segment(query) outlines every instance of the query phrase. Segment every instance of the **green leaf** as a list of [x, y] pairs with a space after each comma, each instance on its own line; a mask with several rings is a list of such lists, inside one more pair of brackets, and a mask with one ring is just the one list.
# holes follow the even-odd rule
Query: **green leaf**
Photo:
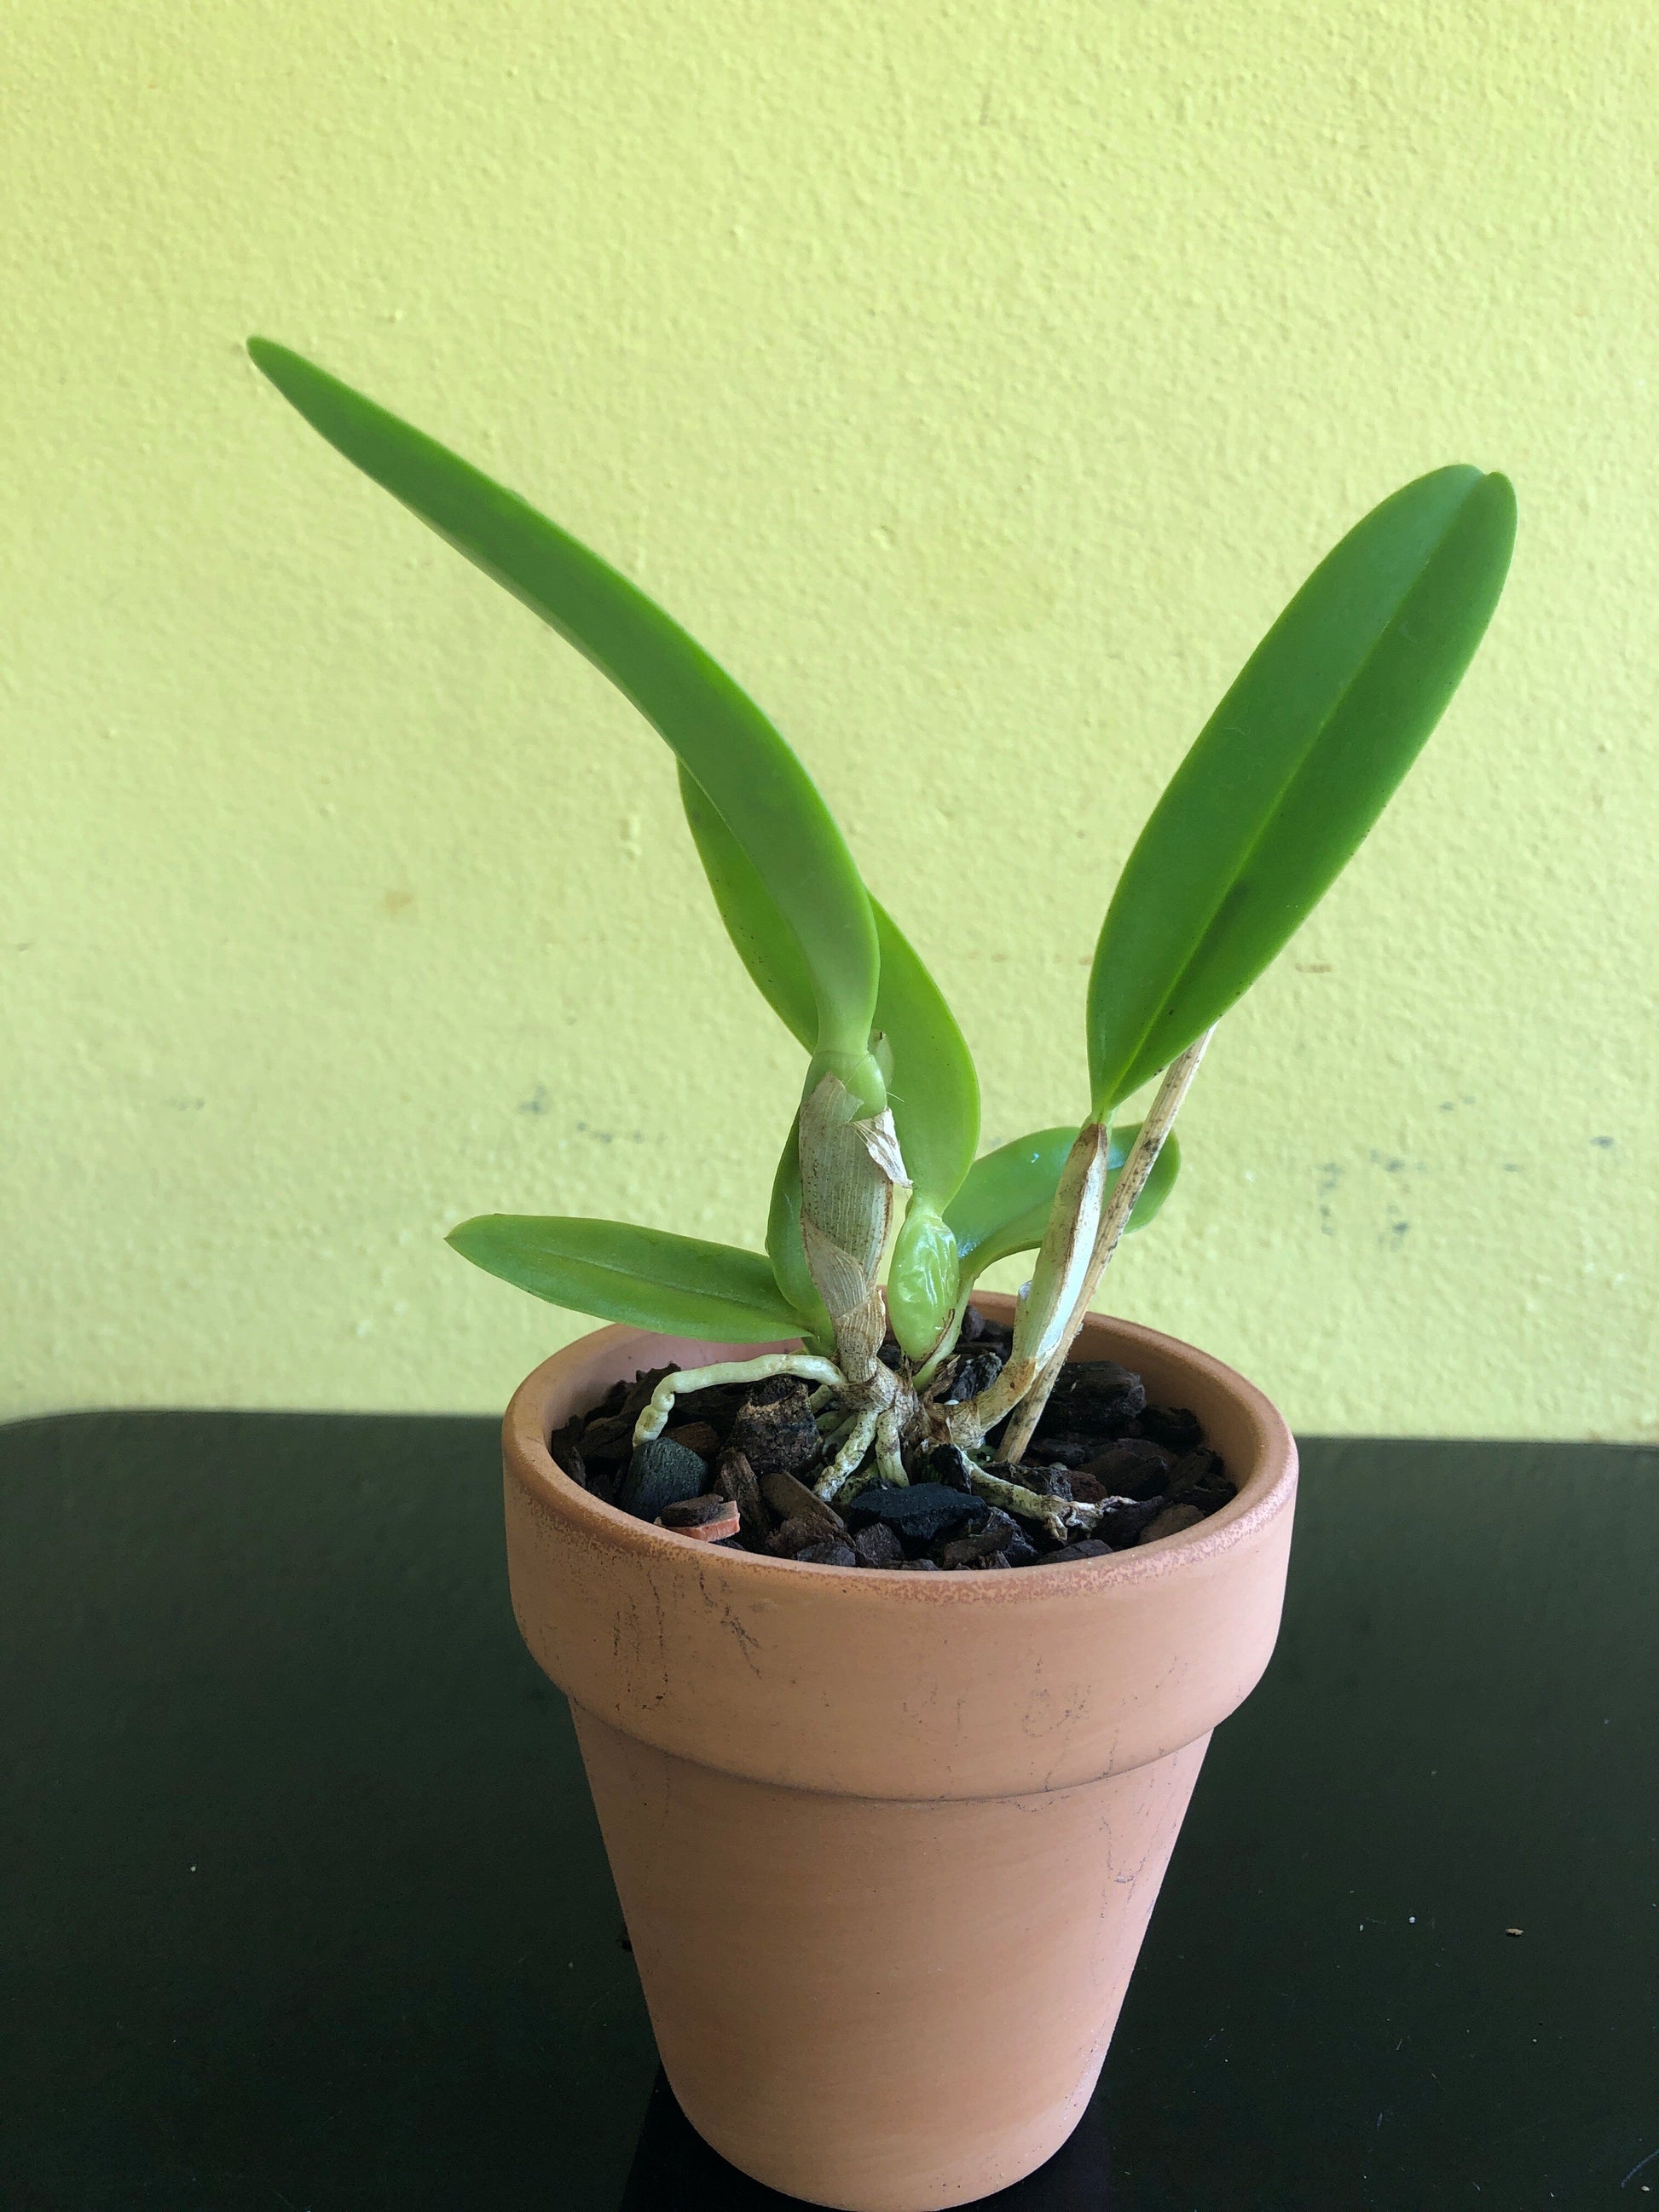
[[[997, 1261], [1040, 1246], [1062, 1169], [1079, 1132], [1075, 1126], [1046, 1129], [1009, 1143], [976, 1161], [945, 1217], [957, 1239], [963, 1273], [972, 1279]], [[1131, 1231], [1145, 1227], [1160, 1210], [1180, 1171], [1180, 1148], [1173, 1133], [1167, 1139], [1127, 1226]], [[1109, 1157], [1109, 1194], [1138, 1135], [1139, 1123], [1111, 1133]]]
[[874, 920], [861, 882], [841, 833], [806, 771], [755, 703], [674, 621], [614, 569], [519, 498], [434, 441], [286, 348], [254, 337], [247, 348], [257, 366], [329, 443], [555, 628], [623, 692], [672, 747], [713, 801], [793, 930], [812, 981], [816, 1049], [862, 1064], [873, 1013], [879, 963]]
[[1515, 495], [1504, 477], [1455, 466], [1421, 477], [1385, 500], [1336, 546], [1290, 603], [1218, 707], [1149, 818], [1119, 882], [1098, 940], [1089, 992], [1088, 1024], [1091, 1088], [1097, 1117], [1176, 1057], [1233, 1004], [1281, 948], [1359, 845], [1434, 726], [1475, 650], [1502, 589], [1514, 539]]
[[[980, 1094], [972, 1054], [936, 983], [890, 915], [872, 898], [881, 963], [873, 1029], [885, 1038], [893, 1062], [888, 1101], [918, 1200], [942, 1210], [972, 1164], [979, 1132]], [[810, 979], [799, 943], [783, 913], [707, 793], [682, 766], [679, 784], [686, 817], [724, 925], [753, 982], [798, 1041], [811, 1050]]]
[[[952, 1014], [922, 962], [880, 903], [872, 900], [882, 960], [875, 1018], [881, 1055], [888, 1060], [887, 1101], [914, 1188], [893, 1251], [886, 1284], [889, 1321], [902, 1347], [915, 1360], [927, 1357], [955, 1309], [958, 1274], [956, 1242], [940, 1216], [972, 1164], [979, 1132], [980, 1094], [973, 1059]], [[727, 933], [757, 987], [798, 1040], [810, 1046], [810, 987], [800, 948], [787, 921], [708, 796], [682, 767], [679, 785], [689, 825]], [[799, 1161], [787, 1150], [775, 1185], [767, 1242], [780, 1285], [799, 1305], [811, 1284], [799, 1249]]]
[[724, 1245], [610, 1220], [496, 1214], [474, 1218], [449, 1232], [448, 1243], [479, 1267], [548, 1302], [580, 1312], [694, 1339], [736, 1343], [767, 1342], [799, 1336], [802, 1323], [778, 1290], [766, 1257]]
[[971, 1167], [980, 1136], [980, 1094], [975, 1064], [963, 1036], [936, 983], [904, 936], [878, 902], [872, 900], [880, 946], [880, 976], [874, 1024], [891, 1048], [893, 1068], [888, 1098], [902, 1150], [914, 1187], [912, 1206], [942, 1212]]
[[811, 974], [796, 935], [718, 811], [682, 761], [678, 769], [679, 789], [687, 822], [724, 926], [752, 981], [785, 1025], [809, 1053], [813, 1051], [817, 1030], [816, 1002]]
[[[978, 1139], [980, 1095], [972, 1055], [938, 987], [900, 929], [873, 900], [882, 960], [872, 1048], [887, 1063], [887, 1101], [914, 1188], [893, 1251], [887, 1279], [888, 1319], [902, 1346], [914, 1359], [927, 1357], [953, 1314], [957, 1286], [957, 1249], [941, 1212], [971, 1165]], [[752, 980], [792, 1034], [810, 1048], [811, 994], [805, 962], [791, 927], [709, 799], [682, 765], [679, 787], [688, 823], [726, 928]], [[774, 1188], [767, 1243], [780, 1285], [820, 1335], [830, 1327], [805, 1266], [799, 1231], [800, 1182], [795, 1132], [792, 1131]]]
[[942, 1214], [972, 1167], [979, 1137], [980, 1096], [975, 1064], [957, 1024], [928, 972], [889, 915], [875, 905], [881, 951], [881, 974], [876, 1019], [894, 1054], [889, 1101], [904, 1160], [914, 1183], [909, 1202], [891, 1255], [886, 1283], [889, 1322], [901, 1347], [912, 1360], [926, 1360], [950, 1322], [958, 1297], [959, 1269], [956, 1242]]

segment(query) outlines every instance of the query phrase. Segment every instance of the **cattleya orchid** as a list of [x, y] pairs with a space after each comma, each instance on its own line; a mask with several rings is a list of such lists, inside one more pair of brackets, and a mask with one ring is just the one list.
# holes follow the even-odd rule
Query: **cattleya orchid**
[[[459, 1224], [448, 1241], [477, 1266], [562, 1307], [726, 1346], [787, 1342], [794, 1348], [667, 1375], [639, 1419], [640, 1442], [660, 1434], [678, 1399], [710, 1384], [789, 1373], [808, 1380], [827, 1447], [817, 1494], [843, 1503], [865, 1485], [906, 1483], [908, 1459], [941, 1443], [961, 1448], [984, 1497], [1031, 1520], [1086, 1529], [1096, 1508], [1042, 1493], [1019, 1480], [1022, 1455], [1121, 1236], [1158, 1213], [1179, 1167], [1172, 1123], [1217, 1023], [1273, 959], [1355, 851], [1435, 726], [1479, 643], [1502, 589], [1513, 544], [1516, 501], [1505, 477], [1443, 466], [1401, 488], [1358, 522], [1316, 568], [1245, 664], [1156, 805], [1123, 870], [1099, 933], [1086, 1000], [1087, 1113], [981, 1154], [976, 1070], [957, 1022], [920, 956], [871, 891], [807, 770], [755, 702], [670, 617], [597, 555], [448, 450], [290, 350], [257, 337], [248, 348], [257, 366], [327, 441], [558, 631], [619, 687], [673, 750], [686, 820], [723, 922], [753, 981], [806, 1055], [799, 1107], [782, 1139], [763, 1253], [610, 1219], [484, 1215]], [[997, 1260], [1035, 1251], [1006, 1363], [980, 1389], [957, 1390], [959, 1336], [975, 1282]], [[1160, 1084], [1143, 1118], [1120, 1127], [1119, 1107], [1155, 1076]]]

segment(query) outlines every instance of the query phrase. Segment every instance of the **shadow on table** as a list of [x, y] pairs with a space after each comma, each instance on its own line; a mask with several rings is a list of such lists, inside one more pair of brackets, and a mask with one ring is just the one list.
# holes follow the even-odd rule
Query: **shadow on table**
[[[618, 2212], [765, 2212], [800, 2203], [740, 2173], [702, 2142], [682, 2112], [663, 2073], [659, 2069]], [[1074, 2133], [1048, 2163], [1022, 2181], [980, 2203], [1006, 2212], [1114, 2212], [1120, 2202], [1111, 2185], [1104, 2117], [1097, 2100], [1090, 2105]]]

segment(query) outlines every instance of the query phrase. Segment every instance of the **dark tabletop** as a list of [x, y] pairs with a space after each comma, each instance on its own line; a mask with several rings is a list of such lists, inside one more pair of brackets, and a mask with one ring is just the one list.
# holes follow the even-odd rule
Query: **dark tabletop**
[[[563, 1704], [520, 1646], [507, 1600], [495, 1424], [471, 1419], [101, 1413], [0, 1429], [0, 2203], [7, 2212], [214, 2212], [689, 2211], [781, 2205], [702, 2148], [664, 2091]], [[1310, 1441], [1280, 1649], [1261, 1687], [1214, 1739], [1091, 2112], [1051, 2166], [994, 2202], [1017, 2212], [1437, 2212], [1439, 2207], [1634, 2207], [1659, 2195], [1659, 1695], [1655, 1660], [1659, 1452], [1614, 1447]]]

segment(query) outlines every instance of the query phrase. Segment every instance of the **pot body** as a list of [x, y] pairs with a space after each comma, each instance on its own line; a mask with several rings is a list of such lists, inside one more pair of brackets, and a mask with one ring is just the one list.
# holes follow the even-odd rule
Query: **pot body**
[[507, 1547], [514, 1610], [532, 1654], [568, 1695], [665, 2069], [691, 2123], [730, 2162], [782, 2192], [852, 2212], [929, 2212], [988, 2195], [1042, 2163], [1070, 2133], [1091, 2092], [1210, 1733], [1260, 1678], [1278, 1631], [1297, 1478], [1291, 1437], [1262, 1394], [1208, 1356], [1138, 1326], [1098, 1319], [1085, 1324], [1075, 1356], [1115, 1358], [1143, 1374], [1152, 1401], [1191, 1407], [1240, 1486], [1233, 1503], [1185, 1534], [1106, 1559], [999, 1573], [922, 1576], [819, 1566], [715, 1548], [622, 1516], [568, 1480], [547, 1454], [550, 1431], [638, 1368], [753, 1355], [619, 1328], [601, 1330], [544, 1364], [515, 1395], [505, 1428]]

